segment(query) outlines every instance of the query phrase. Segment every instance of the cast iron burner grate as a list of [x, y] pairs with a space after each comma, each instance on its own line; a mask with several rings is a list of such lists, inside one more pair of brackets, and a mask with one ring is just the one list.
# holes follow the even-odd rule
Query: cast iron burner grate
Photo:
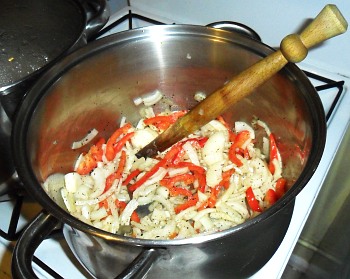
[[[5, 203], [10, 203], [13, 208], [11, 216], [9, 219], [8, 225], [6, 230], [0, 229], [0, 237], [10, 241], [16, 241], [20, 236], [24, 228], [19, 228], [19, 221], [23, 205], [24, 199], [23, 195], [15, 195], [10, 198], [0, 197], [0, 204]], [[327, 94], [327, 89], [336, 89], [337, 91], [330, 108], [326, 114], [326, 120], [329, 120], [337, 105], [342, 95], [344, 87], [344, 81], [337, 81], [306, 71], [303, 72], [311, 79], [316, 80], [322, 84], [315, 87], [319, 94], [323, 93]], [[129, 13], [116, 20], [105, 29], [100, 32], [97, 36], [98, 37], [104, 34], [120, 24], [128, 20], [129, 26], [129, 30], [133, 28], [133, 20], [138, 19], [153, 24], [164, 24], [164, 23], [133, 13], [130, 10]], [[58, 279], [62, 279], [64, 278], [52, 269], [55, 267], [50, 267], [35, 256], [33, 258], [33, 262], [44, 271], [54, 278]], [[50, 235], [48, 238], [62, 239], [64, 234], [59, 230]]]

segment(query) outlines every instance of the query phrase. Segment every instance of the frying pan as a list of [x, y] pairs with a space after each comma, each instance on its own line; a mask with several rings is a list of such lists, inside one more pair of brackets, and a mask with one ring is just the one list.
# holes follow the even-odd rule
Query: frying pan
[[21, 0], [15, 0], [11, 1], [1, 0], [0, 21], [0, 90], [1, 102], [8, 114], [11, 117], [17, 104], [31, 84], [44, 70], [51, 66], [61, 58], [78, 47], [86, 44], [87, 40], [103, 27], [107, 21], [109, 12], [106, 7], [106, 1], [102, 0], [33, 0], [29, 1]]
[[1, 123], [0, 132], [0, 194], [7, 192], [12, 181], [11, 177], [14, 171], [10, 149], [11, 120], [14, 116], [16, 108], [28, 90], [40, 75], [64, 56], [87, 43], [107, 22], [109, 15], [106, 0], [13, 0], [9, 1], [0, 0], [0, 119]]

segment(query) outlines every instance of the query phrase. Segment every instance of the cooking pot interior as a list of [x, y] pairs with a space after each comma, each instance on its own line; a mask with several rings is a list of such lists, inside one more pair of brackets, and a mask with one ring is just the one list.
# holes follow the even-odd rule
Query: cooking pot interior
[[[136, 106], [133, 101], [137, 97], [159, 89], [166, 97], [153, 108], [157, 113], [169, 107], [173, 110], [188, 109], [195, 105], [194, 95], [198, 92], [209, 94], [224, 84], [231, 77], [245, 69], [272, 51], [269, 47], [245, 37], [227, 32], [206, 28], [173, 26], [163, 27], [157, 26], [149, 29], [135, 30], [111, 36], [91, 44], [70, 56], [52, 70], [36, 84], [30, 93], [34, 96], [30, 102], [27, 116], [28, 130], [26, 137], [26, 154], [37, 180], [41, 183], [51, 174], [56, 172], [65, 173], [73, 170], [74, 163], [80, 153], [89, 149], [89, 145], [78, 150], [71, 150], [72, 142], [82, 139], [92, 128], [97, 129], [102, 136], [107, 138], [118, 126], [122, 117], [135, 124], [140, 117], [139, 112], [141, 106]], [[287, 178], [289, 189], [294, 185], [296, 180], [304, 179], [296, 191], [300, 191], [317, 165], [316, 159], [323, 148], [323, 140], [322, 127], [324, 119], [322, 107], [315, 91], [301, 71], [292, 64], [287, 67], [259, 88], [247, 98], [228, 109], [223, 116], [231, 126], [237, 120], [250, 122], [254, 118], [258, 118], [266, 122], [276, 137], [284, 165], [283, 176]], [[299, 178], [303, 172], [304, 178]]]

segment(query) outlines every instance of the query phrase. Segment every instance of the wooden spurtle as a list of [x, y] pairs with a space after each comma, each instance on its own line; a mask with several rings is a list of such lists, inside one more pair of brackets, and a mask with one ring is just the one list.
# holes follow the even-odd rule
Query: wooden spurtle
[[302, 61], [307, 55], [308, 49], [326, 40], [343, 33], [347, 30], [348, 23], [336, 6], [331, 4], [325, 6], [313, 21], [304, 30], [300, 35], [296, 34], [292, 34], [285, 37], [280, 44], [280, 49], [266, 57], [231, 79], [225, 86], [213, 93], [193, 108], [154, 140], [139, 151], [135, 156], [142, 157], [153, 157], [159, 152], [163, 151], [175, 143], [194, 132], [207, 123], [220, 115], [230, 107], [248, 95], [255, 89], [266, 81], [285, 66], [289, 62], [296, 63]]

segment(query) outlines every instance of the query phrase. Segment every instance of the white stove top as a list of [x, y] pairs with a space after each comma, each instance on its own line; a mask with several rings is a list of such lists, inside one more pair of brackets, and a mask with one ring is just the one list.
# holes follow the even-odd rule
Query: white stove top
[[[239, 1], [210, 0], [202, 1], [175, 1], [165, 0], [159, 1], [131, 0], [131, 10], [135, 13], [166, 23], [184, 23], [205, 25], [212, 22], [226, 20], [240, 22], [254, 29], [261, 37], [263, 42], [272, 46], [277, 46], [282, 38], [287, 34], [298, 31], [301, 26], [295, 26], [310, 18], [316, 16], [326, 3], [322, 1], [314, 2], [278, 0], [268, 1], [248, 0], [243, 3]], [[286, 235], [280, 247], [268, 263], [257, 273], [250, 278], [280, 278], [283, 272], [323, 183], [344, 134], [348, 127], [350, 119], [349, 109], [350, 105], [349, 87], [350, 83], [350, 54], [343, 51], [350, 42], [350, 33], [334, 38], [320, 47], [311, 51], [305, 63], [299, 64], [300, 68], [336, 81], [343, 80], [345, 84], [343, 93], [327, 123], [328, 133], [324, 154], [316, 172], [308, 184], [297, 197], [293, 217]], [[36, 252], [35, 256], [52, 268], [64, 278], [84, 278], [88, 276], [79, 265], [64, 241], [50, 239], [41, 244]], [[10, 267], [11, 253], [14, 243], [7, 241], [0, 237], [0, 278], [10, 278]], [[333, 88], [319, 93], [327, 113], [338, 90]], [[130, 8], [120, 0], [116, 6], [115, 0], [110, 0], [112, 7], [118, 6], [118, 10], [111, 18], [110, 23], [129, 13]], [[2, 216], [0, 220], [0, 228], [5, 231], [7, 222], [3, 216], [10, 216], [13, 206], [0, 202], [0, 209]], [[339, 9], [344, 12], [345, 18], [350, 19], [350, 2], [340, 1], [335, 1]], [[40, 278], [53, 278], [35, 264], [34, 269]], [[107, 34], [129, 29], [127, 20]], [[150, 24], [141, 20], [133, 21], [133, 27], [145, 26]], [[312, 79], [313, 86], [317, 86], [323, 83]], [[22, 214], [21, 225], [25, 224], [26, 214]]]

